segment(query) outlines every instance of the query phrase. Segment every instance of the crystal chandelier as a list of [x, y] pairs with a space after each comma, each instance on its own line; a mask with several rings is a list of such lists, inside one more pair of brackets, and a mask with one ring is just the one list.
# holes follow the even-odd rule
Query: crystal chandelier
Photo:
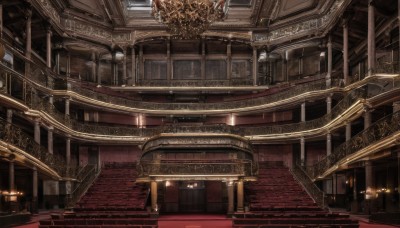
[[209, 28], [210, 24], [216, 21], [223, 20], [227, 12], [229, 0], [153, 0], [152, 7], [152, 15], [161, 23], [165, 24], [168, 28], [169, 33], [182, 39], [192, 39], [197, 37]]

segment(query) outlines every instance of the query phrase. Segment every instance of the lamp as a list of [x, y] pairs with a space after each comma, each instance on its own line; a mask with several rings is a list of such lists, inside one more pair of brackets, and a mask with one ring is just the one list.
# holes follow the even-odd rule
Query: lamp
[[197, 37], [209, 28], [210, 24], [216, 21], [223, 20], [226, 15], [228, 8], [229, 0], [154, 0], [152, 4], [152, 16], [154, 16], [157, 21], [166, 25], [169, 33], [182, 39], [192, 39]]

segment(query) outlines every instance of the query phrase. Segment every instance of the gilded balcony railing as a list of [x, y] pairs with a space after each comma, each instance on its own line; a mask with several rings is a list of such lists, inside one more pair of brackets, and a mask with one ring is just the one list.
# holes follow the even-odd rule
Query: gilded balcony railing
[[298, 96], [303, 93], [314, 91], [325, 90], [329, 88], [326, 84], [325, 80], [322, 80], [294, 86], [286, 90], [276, 94], [244, 100], [239, 100], [226, 102], [210, 103], [165, 103], [147, 102], [130, 100], [125, 98], [117, 97], [98, 92], [88, 89], [82, 87], [78, 84], [71, 84], [70, 90], [86, 97], [107, 103], [125, 106], [139, 109], [150, 110], [161, 110], [159, 111], [168, 110], [233, 110], [239, 108], [258, 106], [267, 104]]
[[29, 134], [25, 133], [22, 129], [15, 125], [8, 123], [4, 119], [0, 118], [0, 139], [5, 142], [14, 146], [29, 154], [42, 162], [49, 167], [54, 170], [62, 177], [73, 177], [76, 175], [77, 169], [76, 167], [70, 167], [66, 166], [65, 159], [61, 156], [56, 154], [52, 154], [48, 153], [47, 149], [35, 142], [35, 141]]
[[[22, 101], [32, 109], [36, 109], [41, 110], [53, 117], [57, 121], [68, 128], [79, 132], [88, 133], [99, 135], [128, 136], [134, 136], [149, 137], [163, 133], [223, 133], [240, 135], [244, 136], [276, 134], [304, 131], [321, 127], [328, 123], [348, 109], [359, 99], [363, 98], [367, 98], [367, 93], [365, 89], [361, 88], [353, 90], [341, 101], [335, 106], [329, 114], [317, 119], [304, 122], [282, 125], [255, 127], [234, 127], [223, 124], [196, 126], [177, 126], [167, 125], [154, 128], [144, 128], [113, 126], [108, 126], [90, 123], [82, 123], [67, 116], [63, 113], [59, 112], [54, 106], [40, 98], [38, 94], [40, 91], [35, 84], [25, 79], [20, 75], [9, 69], [6, 73], [0, 74], [5, 80], [8, 78], [13, 80], [11, 84], [19, 84], [23, 86], [23, 94], [10, 94], [14, 97]], [[389, 88], [398, 88], [400, 84], [398, 79], [393, 79], [393, 86]], [[381, 83], [379, 79], [376, 79], [369, 82], [372, 83]], [[10, 93], [12, 92], [5, 89], [1, 92]]]
[[316, 119], [303, 122], [289, 124], [268, 126], [254, 127], [249, 127], [245, 128], [245, 135], [259, 135], [276, 134], [280, 134], [294, 132], [299, 132], [319, 128], [325, 125], [341, 114], [346, 110], [350, 108], [357, 100], [367, 98], [367, 92], [365, 88], [360, 88], [352, 91], [346, 96], [336, 105], [332, 108], [331, 112], [321, 117]]
[[239, 86], [253, 86], [253, 80], [251, 79], [242, 79], [220, 80], [147, 80], [143, 79], [138, 81], [138, 85], [140, 86], [149, 87], [218, 87]]
[[325, 193], [320, 189], [319, 189], [306, 172], [300, 165], [296, 164], [292, 167], [292, 172], [296, 178], [304, 187], [309, 194], [314, 200], [321, 208], [327, 208], [328, 206], [327, 199]]
[[222, 161], [211, 161], [207, 160], [201, 161], [190, 161], [192, 162], [174, 160], [173, 161], [162, 160], [158, 162], [154, 161], [140, 161], [137, 167], [140, 177], [146, 177], [150, 175], [154, 176], [175, 175], [181, 176], [190, 175], [203, 175], [206, 179], [207, 175], [221, 175], [244, 176], [251, 176], [255, 175], [253, 167], [252, 162], [248, 160]]
[[252, 153], [253, 149], [251, 143], [245, 138], [228, 135], [225, 134], [216, 136], [214, 135], [191, 135], [187, 136], [183, 135], [168, 134], [157, 137], [152, 138], [147, 141], [143, 144], [141, 150], [145, 153], [156, 150], [162, 149], [163, 147], [167, 147], [171, 148], [176, 147], [180, 147], [183, 145], [187, 145], [186, 148], [199, 148], [204, 147], [210, 148], [214, 145], [218, 145], [218, 148], [224, 147], [227, 151], [229, 147], [235, 150], [235, 151], [239, 150], [246, 153]]
[[306, 168], [308, 175], [313, 179], [317, 179], [322, 175], [329, 169], [348, 156], [356, 153], [365, 147], [370, 146], [379, 141], [399, 131], [400, 131], [400, 112], [396, 112], [381, 119], [375, 122], [373, 125], [357, 134], [349, 140], [336, 147], [332, 153], [321, 160], [312, 166]]

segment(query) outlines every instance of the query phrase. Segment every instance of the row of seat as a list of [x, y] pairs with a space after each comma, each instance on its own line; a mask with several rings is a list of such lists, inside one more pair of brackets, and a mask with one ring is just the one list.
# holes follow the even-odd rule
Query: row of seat
[[136, 184], [137, 172], [134, 165], [130, 164], [125, 164], [115, 163], [105, 165], [97, 179], [76, 205], [73, 211], [59, 215], [52, 216], [52, 219], [40, 221], [40, 228], [74, 227], [91, 228], [106, 228], [117, 227], [126, 228], [130, 227], [139, 228], [158, 228], [158, 220], [150, 213], [146, 211], [146, 204], [148, 193], [148, 187], [140, 184]]
[[274, 228], [307, 228], [311, 227], [332, 228], [358, 228], [358, 222], [352, 220], [346, 215], [342, 215], [334, 213], [330, 213], [320, 208], [297, 181], [294, 178], [288, 168], [281, 166], [268, 166], [268, 164], [260, 164], [258, 182], [250, 182], [245, 185], [246, 196], [249, 203], [250, 212], [235, 214], [233, 221], [233, 227], [238, 228], [259, 228], [263, 227]]

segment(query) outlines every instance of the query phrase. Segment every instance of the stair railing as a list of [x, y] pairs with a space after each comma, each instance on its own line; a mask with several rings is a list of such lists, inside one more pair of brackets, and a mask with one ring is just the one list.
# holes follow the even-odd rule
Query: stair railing
[[305, 189], [309, 195], [310, 195], [319, 207], [329, 210], [329, 208], [327, 202], [327, 198], [324, 192], [317, 186], [315, 184], [305, 171], [299, 164], [295, 164], [291, 170], [294, 176], [300, 183]]
[[78, 173], [78, 182], [76, 182], [76, 186], [74, 190], [72, 192], [66, 199], [66, 207], [68, 208], [72, 208], [86, 192], [95, 180], [100, 172], [100, 168], [97, 172], [96, 169], [96, 165], [88, 164]]

